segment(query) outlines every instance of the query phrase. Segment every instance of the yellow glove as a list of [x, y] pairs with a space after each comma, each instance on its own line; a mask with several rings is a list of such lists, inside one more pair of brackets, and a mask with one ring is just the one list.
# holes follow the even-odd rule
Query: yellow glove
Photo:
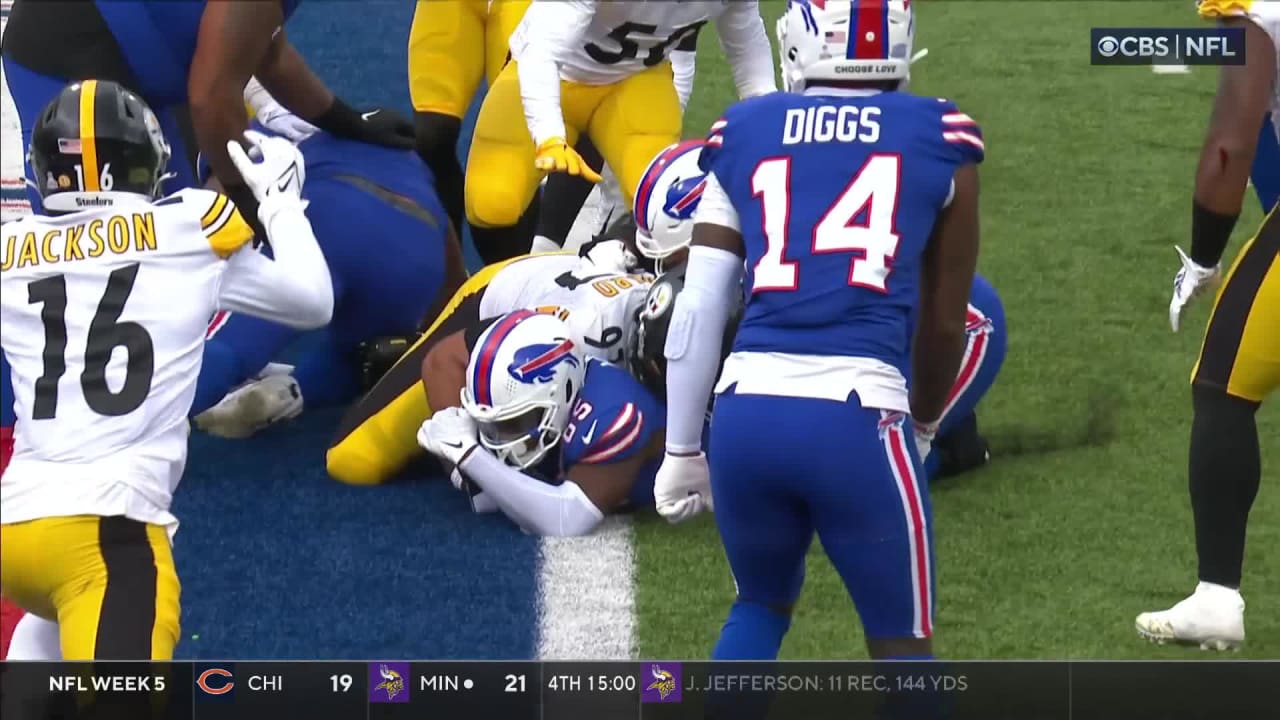
[[552, 137], [543, 142], [537, 149], [535, 160], [535, 167], [546, 172], [560, 172], [582, 177], [593, 183], [598, 183], [602, 179], [562, 137]]

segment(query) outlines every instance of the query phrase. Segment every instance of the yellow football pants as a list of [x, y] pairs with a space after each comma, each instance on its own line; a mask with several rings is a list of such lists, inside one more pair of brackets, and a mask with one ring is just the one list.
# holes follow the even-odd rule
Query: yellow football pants
[[417, 0], [408, 46], [408, 72], [411, 100], [416, 111], [440, 113], [460, 118], [465, 116], [483, 77], [491, 86], [508, 59], [510, 37], [533, 0]]
[[344, 416], [326, 455], [327, 472], [335, 479], [352, 485], [371, 485], [385, 482], [423, 452], [416, 440], [418, 428], [431, 415], [422, 381], [422, 364], [430, 350], [440, 340], [479, 321], [479, 306], [484, 291], [497, 273], [517, 258], [485, 267], [469, 278], [451, 298], [440, 315], [367, 394], [354, 404]]
[[[570, 145], [585, 131], [619, 180], [628, 206], [646, 167], [659, 151], [680, 139], [682, 116], [669, 62], [665, 62], [613, 84], [595, 86], [561, 81], [561, 106]], [[478, 117], [466, 167], [465, 195], [467, 220], [477, 227], [508, 227], [515, 225], [533, 198], [545, 173], [534, 167], [536, 148], [525, 121], [515, 61], [508, 63], [487, 93]]]
[[66, 660], [171, 660], [180, 634], [180, 587], [166, 528], [121, 517], [73, 516], [39, 519], [0, 526], [0, 589], [7, 598], [28, 612], [58, 623], [62, 656]]
[[1247, 243], [1237, 256], [1216, 298], [1197, 362], [1192, 373], [1192, 382], [1224, 389], [1231, 395], [1260, 403], [1280, 385], [1280, 205], [1272, 209], [1256, 236]]

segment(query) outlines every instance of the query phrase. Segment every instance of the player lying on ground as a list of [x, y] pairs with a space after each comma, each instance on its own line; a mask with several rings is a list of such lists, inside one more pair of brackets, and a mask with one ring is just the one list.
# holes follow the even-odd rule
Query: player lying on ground
[[466, 278], [459, 243], [435, 193], [430, 172], [414, 153], [345, 140], [319, 130], [309, 135], [295, 117], [268, 100], [257, 98], [258, 114], [269, 119], [267, 132], [279, 128], [298, 140], [307, 165], [303, 200], [330, 270], [335, 301], [334, 321], [325, 329], [322, 342], [301, 360], [291, 374], [268, 375], [237, 390], [222, 400], [228, 391], [257, 374], [298, 335], [293, 329], [247, 316], [223, 314], [211, 322], [200, 381], [192, 410], [199, 428], [223, 437], [246, 437], [269, 424], [294, 417], [307, 405], [317, 408], [349, 403], [368, 387], [360, 387], [365, 346], [379, 336], [407, 336], [436, 316]]
[[[994, 288], [982, 276], [976, 276], [970, 295], [966, 328], [968, 340], [959, 373], [952, 388], [925, 466], [926, 475], [930, 480], [957, 475], [985, 464], [990, 458], [987, 442], [979, 433], [976, 412], [978, 404], [995, 382], [1005, 357], [1007, 346], [1007, 331], [1003, 306]], [[706, 184], [706, 173], [698, 166], [705, 140], [691, 140], [676, 144], [659, 153], [646, 170], [635, 197], [634, 214], [639, 219], [635, 247], [641, 255], [653, 261], [660, 271], [683, 274], [692, 237], [695, 215]], [[666, 365], [656, 357], [649, 359], [657, 365]]]
[[[17, 419], [13, 457], [0, 486], [0, 590], [33, 616], [58, 623], [53, 645], [65, 659], [170, 659], [179, 637], [179, 583], [169, 542], [178, 524], [169, 507], [186, 461], [189, 407], [194, 393], [208, 317], [222, 308], [249, 313], [304, 329], [328, 323], [334, 306], [328, 271], [298, 197], [303, 178], [302, 158], [289, 142], [247, 133], [246, 140], [263, 161], [253, 163], [235, 142], [226, 149], [257, 198], [259, 218], [275, 248], [278, 263], [251, 250], [251, 230], [227, 196], [192, 188], [158, 199], [170, 151], [155, 116], [142, 100], [115, 82], [90, 80], [68, 86], [41, 112], [32, 132], [30, 159], [36, 178], [60, 178], [66, 182], [38, 183], [45, 211], [5, 225], [0, 272], [0, 301], [4, 307], [0, 343], [12, 369]], [[87, 191], [69, 179], [78, 173], [103, 173], [109, 164], [116, 179], [111, 190]], [[94, 107], [91, 125], [82, 110]]]
[[775, 81], [768, 40], [754, 0], [728, 3], [703, 0], [673, 3], [599, 2], [592, 0], [533, 3], [509, 41], [513, 59], [496, 78], [481, 107], [466, 167], [466, 211], [477, 245], [516, 246], [515, 227], [547, 172], [559, 172], [599, 181], [599, 177], [572, 148], [581, 135], [589, 136], [620, 181], [627, 205], [644, 167], [657, 151], [680, 138], [682, 114], [668, 58], [670, 52], [710, 20], [715, 22], [741, 97], [774, 91]]
[[[628, 271], [630, 261], [620, 242], [595, 243], [585, 257], [568, 252], [524, 256], [486, 267], [470, 277], [448, 302], [444, 310], [377, 383], [344, 416], [327, 453], [327, 469], [332, 478], [360, 485], [385, 483], [423, 453], [415, 438], [418, 428], [436, 410], [457, 405], [467, 354], [462, 331], [484, 320], [525, 308], [542, 308], [566, 315], [583, 353], [618, 362], [624, 357], [624, 344], [652, 276]], [[444, 376], [451, 378], [452, 391], [432, 394], [423, 380]]]
[[[318, 126], [343, 137], [402, 147], [412, 147], [413, 126], [390, 110], [380, 108], [361, 113], [337, 99], [311, 71], [281, 29], [300, 0], [266, 0], [258, 2], [171, 2], [167, 0], [136, 0], [132, 2], [77, 2], [72, 13], [63, 3], [23, 1], [15, 4], [5, 32], [3, 60], [5, 77], [21, 119], [26, 144], [40, 112], [68, 81], [91, 77], [116, 81], [138, 94], [160, 112], [162, 127], [175, 150], [169, 191], [195, 186], [195, 161], [197, 149], [209, 159], [223, 189], [242, 210], [251, 224], [256, 223], [255, 197], [240, 179], [224, 147], [228, 141], [240, 142], [247, 126], [241, 92], [254, 74], [286, 107]], [[99, 173], [88, 163], [82, 177], [74, 177], [84, 191], [109, 190], [113, 172]], [[198, 148], [183, 145], [185, 128], [193, 132]], [[39, 211], [40, 193], [30, 191], [32, 207]]]
[[[1276, 204], [1276, 189], [1257, 176], [1254, 183], [1260, 197], [1273, 203], [1257, 235], [1240, 250], [1217, 295], [1192, 377], [1193, 416], [1189, 455], [1189, 485], [1194, 520], [1199, 582], [1193, 594], [1165, 611], [1142, 613], [1136, 620], [1138, 634], [1156, 642], [1184, 642], [1219, 650], [1238, 647], [1244, 640], [1244, 603], [1240, 590], [1248, 516], [1260, 485], [1261, 463], [1256, 417], [1260, 403], [1280, 385], [1280, 217]], [[1273, 125], [1280, 112], [1280, 80], [1276, 63], [1280, 48], [1280, 3], [1203, 0], [1199, 5], [1200, 15], [1245, 31], [1245, 64], [1223, 66], [1209, 127], [1196, 174], [1189, 257], [1179, 249], [1183, 267], [1177, 275], [1168, 317], [1176, 333], [1186, 303], [1216, 285], [1221, 258], [1240, 213], [1258, 138], [1258, 123], [1270, 107]]]
[[582, 354], [569, 323], [552, 314], [523, 310], [496, 318], [481, 331], [468, 333], [471, 348], [459, 407], [441, 409], [422, 425], [417, 438], [424, 448], [451, 466], [454, 485], [468, 492], [476, 512], [499, 510], [528, 533], [541, 536], [577, 536], [592, 532], [608, 513], [651, 503], [653, 475], [662, 456], [664, 407], [658, 399], [623, 368]]
[[[805, 558], [815, 532], [855, 602], [872, 658], [929, 658], [932, 654], [934, 580], [928, 486], [919, 476], [965, 352], [967, 307], [978, 253], [977, 165], [985, 155], [978, 125], [949, 102], [905, 93], [915, 25], [911, 7], [901, 0], [860, 8], [857, 4], [791, 2], [778, 28], [786, 92], [738, 103], [713, 125], [700, 161], [708, 179], [696, 216], [685, 289], [677, 299], [666, 346], [668, 415], [666, 456], [654, 482], [658, 512], [678, 521], [712, 505], [739, 594], [712, 655], [716, 659], [775, 659], [803, 583]], [[715, 348], [721, 340], [728, 308], [742, 292], [745, 259], [747, 300], [732, 352], [716, 382]], [[708, 460], [699, 436], [712, 387], [717, 391]]]

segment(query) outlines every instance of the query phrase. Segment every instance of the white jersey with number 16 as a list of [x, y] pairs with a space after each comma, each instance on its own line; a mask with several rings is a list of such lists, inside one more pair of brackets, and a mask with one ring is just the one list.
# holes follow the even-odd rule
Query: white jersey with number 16
[[240, 268], [253, 275], [272, 262], [246, 246], [253, 233], [228, 198], [212, 191], [189, 189], [151, 203], [144, 198], [103, 201], [105, 205], [59, 216], [30, 216], [4, 225], [0, 234], [0, 343], [12, 369], [16, 422], [14, 456], [0, 483], [3, 522], [82, 514], [123, 515], [139, 521], [171, 526], [176, 523], [168, 507], [185, 465], [189, 412], [201, 363], [205, 330], [212, 313], [228, 305], [228, 295], [253, 295], [230, 277]]

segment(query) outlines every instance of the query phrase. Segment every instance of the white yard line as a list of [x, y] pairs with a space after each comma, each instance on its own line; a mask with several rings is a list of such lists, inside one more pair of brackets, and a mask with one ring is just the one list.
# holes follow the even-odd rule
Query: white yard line
[[616, 516], [607, 519], [592, 535], [576, 538], [544, 538], [541, 543], [537, 658], [543, 660], [627, 660], [635, 657], [636, 644], [634, 536], [630, 517]]
[[[541, 542], [538, 608], [539, 622], [536, 657], [542, 660], [628, 660], [635, 657], [636, 648], [634, 532], [628, 516], [609, 517], [591, 536], [576, 538], [544, 538]], [[609, 213], [610, 204], [602, 198], [602, 186], [597, 186], [587, 200], [565, 243], [565, 249], [575, 249], [598, 232]]]

